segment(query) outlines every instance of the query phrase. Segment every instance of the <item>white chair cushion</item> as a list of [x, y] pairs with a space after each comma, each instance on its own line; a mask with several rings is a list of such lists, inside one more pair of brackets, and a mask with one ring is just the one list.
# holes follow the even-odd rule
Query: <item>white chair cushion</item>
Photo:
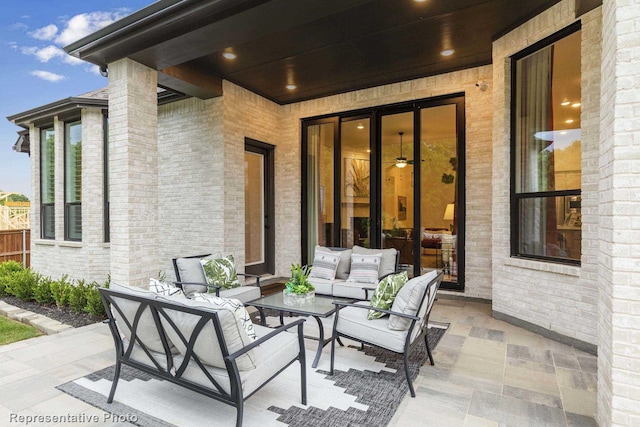
[[[415, 277], [408, 281], [400, 290], [394, 300], [391, 310], [409, 315], [416, 316], [418, 308], [430, 281], [434, 279], [437, 275], [437, 271], [433, 270], [420, 276]], [[388, 328], [394, 330], [406, 330], [410, 327], [411, 320], [394, 315], [390, 315], [388, 322]], [[427, 303], [425, 300], [425, 309]]]
[[227, 298], [232, 298], [240, 300], [243, 304], [247, 302], [261, 297], [260, 288], [256, 286], [250, 285], [233, 288], [220, 290], [220, 296]]
[[396, 258], [397, 250], [393, 248], [383, 249], [371, 249], [365, 248], [358, 246], [353, 246], [353, 254], [372, 254], [381, 253], [382, 257], [380, 263], [380, 267], [378, 271], [378, 279], [388, 274], [396, 272]]
[[[223, 335], [230, 355], [254, 341], [247, 334], [242, 324], [238, 321], [233, 313], [226, 308], [216, 307], [209, 303], [187, 299], [181, 299], [158, 297], [179, 305], [195, 307], [204, 311], [217, 312]], [[212, 322], [207, 322], [193, 346], [196, 353], [203, 363], [225, 369], [225, 364], [220, 345]], [[201, 319], [199, 315], [169, 309], [165, 309], [166, 314], [176, 325], [185, 338], [189, 341], [196, 326]], [[186, 347], [175, 330], [165, 318], [161, 316], [163, 326], [167, 335], [182, 355], [186, 355]], [[252, 350], [237, 358], [237, 365], [239, 370], [255, 369], [255, 357]]]
[[[396, 352], [403, 352], [407, 331], [402, 331], [390, 330], [388, 327], [388, 322], [386, 318], [367, 320], [368, 309], [364, 309], [351, 307], [345, 307], [340, 310], [338, 318], [337, 331], [343, 334], [356, 338], [363, 339], [377, 346]], [[369, 302], [359, 302], [358, 305], [362, 305], [369, 308]]]
[[199, 258], [177, 258], [176, 262], [181, 282], [203, 283], [200, 285], [183, 285], [182, 287], [184, 292], [187, 297], [196, 292], [207, 292], [208, 288], [206, 278]]

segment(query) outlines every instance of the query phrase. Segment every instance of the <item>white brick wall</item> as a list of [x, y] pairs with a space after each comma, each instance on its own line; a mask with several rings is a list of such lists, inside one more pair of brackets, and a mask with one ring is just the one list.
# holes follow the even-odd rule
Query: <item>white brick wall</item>
[[158, 243], [161, 237], [158, 221], [158, 188], [157, 101], [157, 72], [131, 60], [125, 59], [109, 64], [109, 149], [111, 244], [110, 268], [112, 280], [137, 286], [147, 286], [149, 278], [157, 275], [160, 265]]
[[603, 43], [600, 154], [600, 205], [598, 269], [600, 282], [598, 382], [598, 422], [603, 426], [640, 426], [640, 0], [605, 0], [603, 4]]
[[104, 244], [103, 213], [103, 119], [101, 110], [97, 108], [81, 110], [82, 132], [82, 242], [70, 242], [64, 240], [64, 122], [54, 119], [55, 147], [55, 215], [56, 219], [55, 240], [40, 240], [40, 173], [39, 169], [40, 155], [40, 129], [32, 127], [30, 131], [32, 164], [32, 186], [34, 193], [32, 204], [32, 239], [31, 268], [40, 273], [57, 279], [66, 274], [71, 279], [81, 279], [103, 283], [109, 274], [109, 246]]
[[546, 37], [566, 27], [575, 21], [573, 0], [564, 0], [498, 40], [493, 45], [494, 116], [493, 129], [493, 294], [493, 310], [534, 324], [569, 337], [593, 344], [597, 344], [597, 300], [598, 296], [596, 271], [597, 237], [597, 189], [598, 175], [594, 163], [598, 156], [599, 84], [600, 42], [600, 9], [596, 9], [583, 17], [582, 38], [582, 127], [595, 126], [582, 133], [582, 206], [583, 228], [582, 243], [583, 253], [581, 267], [576, 267], [526, 260], [518, 260], [510, 258], [510, 118], [510, 56]]

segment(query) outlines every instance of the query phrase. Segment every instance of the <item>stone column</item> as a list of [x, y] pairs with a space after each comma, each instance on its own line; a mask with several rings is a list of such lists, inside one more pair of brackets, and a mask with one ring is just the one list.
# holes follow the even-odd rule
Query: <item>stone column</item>
[[154, 277], [158, 271], [158, 160], [157, 141], [157, 72], [132, 60], [124, 59], [109, 64], [109, 156], [110, 192], [110, 272], [112, 281], [137, 286], [147, 286], [149, 277]]
[[598, 421], [600, 426], [640, 426], [640, 47], [640, 0], [604, 0], [602, 29], [603, 37], [602, 61], [600, 157], [599, 257], [599, 337], [598, 360]]

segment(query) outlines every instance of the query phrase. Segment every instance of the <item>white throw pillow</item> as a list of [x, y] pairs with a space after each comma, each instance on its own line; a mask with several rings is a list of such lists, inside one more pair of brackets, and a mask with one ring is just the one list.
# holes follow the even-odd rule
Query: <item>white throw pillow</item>
[[313, 266], [309, 275], [310, 278], [316, 278], [328, 280], [335, 280], [336, 273], [340, 260], [340, 255], [338, 252], [334, 252], [326, 248], [316, 245], [314, 257]]
[[[437, 275], [437, 271], [433, 270], [420, 276], [415, 277], [408, 281], [399, 291], [394, 300], [391, 311], [398, 312], [409, 315], [416, 316], [419, 305], [428, 285]], [[391, 315], [389, 318], [388, 327], [392, 330], [407, 330], [411, 324], [411, 320], [397, 316]], [[425, 300], [424, 304], [428, 303]]]
[[256, 339], [256, 334], [250, 317], [244, 305], [237, 299], [220, 297], [216, 297], [214, 294], [206, 293], [193, 293], [191, 299], [194, 301], [200, 301], [209, 303], [216, 306], [216, 308], [222, 308], [231, 311], [235, 317], [241, 324], [249, 337], [254, 340]]
[[173, 285], [159, 280], [154, 278], [150, 278], [150, 281], [149, 285], [148, 290], [158, 295], [167, 296], [171, 296], [176, 295], [182, 292], [182, 290]]
[[378, 274], [382, 253], [372, 254], [360, 254], [352, 253], [351, 258], [351, 270], [347, 282], [352, 282], [372, 284], [378, 284]]
[[380, 267], [378, 273], [378, 279], [388, 274], [395, 273], [397, 265], [396, 263], [397, 257], [397, 250], [393, 248], [381, 249], [373, 249], [365, 248], [355, 245], [352, 250], [354, 254], [366, 255], [375, 254], [381, 254]]

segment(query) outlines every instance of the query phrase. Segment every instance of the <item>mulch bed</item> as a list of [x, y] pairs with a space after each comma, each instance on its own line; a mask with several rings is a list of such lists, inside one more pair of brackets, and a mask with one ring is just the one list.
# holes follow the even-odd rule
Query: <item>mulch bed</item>
[[75, 327], [79, 327], [88, 325], [102, 321], [104, 319], [92, 317], [88, 314], [83, 312], [75, 313], [70, 307], [66, 306], [59, 308], [54, 304], [48, 305], [42, 305], [34, 301], [25, 301], [13, 296], [4, 296], [0, 298], [1, 300], [9, 304], [35, 313], [40, 314], [63, 323]]

